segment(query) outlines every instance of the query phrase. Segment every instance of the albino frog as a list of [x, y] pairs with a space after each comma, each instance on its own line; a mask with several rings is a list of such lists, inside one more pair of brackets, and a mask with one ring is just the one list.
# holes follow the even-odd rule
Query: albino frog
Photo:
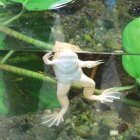
[[43, 119], [45, 119], [42, 124], [48, 123], [49, 125], [49, 127], [53, 125], [54, 125], [58, 126], [60, 122], [64, 121], [63, 117], [66, 112], [67, 112], [69, 105], [69, 101], [67, 95], [67, 94], [69, 91], [72, 84], [77, 84], [83, 87], [83, 93], [84, 97], [90, 100], [98, 100], [102, 102], [102, 103], [109, 102], [113, 102], [114, 99], [120, 99], [120, 92], [113, 91], [113, 88], [108, 89], [103, 91], [104, 92], [100, 95], [93, 95], [95, 88], [95, 82], [90, 78], [83, 73], [82, 68], [84, 67], [91, 68], [103, 63], [101, 60], [95, 61], [85, 61], [79, 60], [78, 56], [76, 52], [81, 50], [78, 47], [71, 44], [60, 42], [56, 42], [55, 46], [53, 50], [55, 53], [52, 60], [49, 60], [49, 56], [50, 57], [52, 53], [50, 52], [46, 54], [43, 56], [43, 60], [46, 65], [53, 65], [53, 67], [57, 80], [57, 97], [61, 106], [61, 110], [58, 113], [50, 115], [43, 117]]

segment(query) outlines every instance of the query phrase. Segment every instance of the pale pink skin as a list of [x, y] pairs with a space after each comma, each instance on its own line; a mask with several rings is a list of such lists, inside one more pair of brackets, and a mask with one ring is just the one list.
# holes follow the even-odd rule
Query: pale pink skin
[[[76, 62], [79, 69], [80, 67], [81, 71], [81, 78], [80, 76], [79, 80], [65, 83], [61, 82], [58, 79], [57, 84], [57, 97], [61, 106], [61, 109], [57, 114], [49, 115], [45, 117], [43, 117], [47, 120], [42, 123], [49, 123], [49, 127], [53, 125], [54, 125], [58, 126], [61, 121], [62, 123], [64, 114], [67, 112], [69, 105], [69, 101], [67, 95], [70, 89], [72, 84], [75, 84], [79, 85], [84, 88], [83, 91], [83, 93], [84, 97], [90, 100], [98, 100], [102, 102], [102, 103], [107, 102], [111, 102], [115, 99], [119, 99], [119, 97], [117, 97], [111, 93], [109, 96], [109, 94], [105, 92], [100, 95], [93, 95], [95, 88], [95, 82], [90, 78], [85, 75], [82, 70], [83, 67], [92, 68], [104, 62], [100, 61], [83, 61], [78, 59], [78, 55], [74, 52], [77, 50], [79, 50], [79, 48], [76, 48], [78, 47], [71, 44], [61, 42], [57, 42], [54, 50], [55, 50], [56, 53], [54, 55], [52, 60], [49, 60], [51, 53], [48, 53], [43, 56], [43, 60], [46, 65], [55, 65], [57, 59], [61, 56], [61, 57], [65, 56], [66, 59], [67, 54], [71, 54], [74, 58], [75, 56], [77, 60]], [[56, 49], [59, 48], [58, 50]], [[71, 48], [72, 46], [72, 50]], [[59, 47], [56, 47], [57, 46]], [[111, 98], [113, 99], [110, 99]]]

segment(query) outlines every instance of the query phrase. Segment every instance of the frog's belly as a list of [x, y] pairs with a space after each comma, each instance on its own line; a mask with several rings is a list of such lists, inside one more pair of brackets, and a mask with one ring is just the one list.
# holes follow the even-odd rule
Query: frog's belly
[[55, 65], [54, 65], [53, 69], [54, 67], [55, 74], [58, 80], [62, 82], [71, 82], [79, 80], [81, 76], [82, 71], [81, 68], [80, 69], [75, 61], [69, 61], [65, 60], [64, 62], [64, 59], [62, 63], [61, 61], [59, 64], [59, 62]]

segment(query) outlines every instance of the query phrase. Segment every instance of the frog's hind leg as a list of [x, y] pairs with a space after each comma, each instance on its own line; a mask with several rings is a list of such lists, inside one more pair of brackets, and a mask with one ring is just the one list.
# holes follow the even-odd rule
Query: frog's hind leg
[[91, 100], [91, 98], [93, 95], [95, 88], [95, 83], [92, 79], [88, 77], [84, 74], [82, 74], [81, 78], [79, 78], [81, 79], [75, 82], [74, 83], [79, 85], [83, 87], [84, 89], [83, 88], [83, 93], [84, 97]]
[[71, 84], [69, 83], [64, 83], [58, 82], [57, 85], [57, 95], [59, 102], [61, 106], [61, 110], [57, 113], [50, 115], [48, 115], [42, 118], [43, 120], [42, 124], [46, 124], [45, 123], [50, 127], [53, 125], [54, 125], [58, 126], [63, 120], [64, 122], [63, 117], [64, 113], [65, 114], [68, 109], [69, 105], [69, 101], [67, 95], [68, 92], [71, 86]]
[[113, 100], [118, 99], [120, 99], [120, 94], [122, 93], [114, 91], [114, 88], [104, 90], [101, 95], [93, 95], [95, 88], [95, 83], [92, 79], [88, 77], [84, 74], [83, 73], [79, 81], [75, 82], [77, 84], [81, 85], [83, 88], [84, 86], [83, 93], [85, 97], [86, 98], [90, 100], [98, 100], [103, 103], [108, 102], [113, 102]]

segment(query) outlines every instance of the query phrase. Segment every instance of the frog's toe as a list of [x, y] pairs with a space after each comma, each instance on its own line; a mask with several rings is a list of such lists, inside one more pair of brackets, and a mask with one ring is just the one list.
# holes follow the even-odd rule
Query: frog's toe
[[113, 88], [109, 89], [104, 90], [102, 94], [100, 95], [98, 96], [100, 97], [98, 97], [101, 102], [103, 103], [108, 102], [112, 102], [117, 99], [120, 99], [121, 93], [117, 91], [113, 91]]
[[61, 122], [65, 121], [64, 120], [62, 115], [58, 113], [59, 114], [46, 115], [48, 116], [42, 117], [43, 121], [42, 124], [45, 124], [49, 127], [54, 126], [58, 126]]

